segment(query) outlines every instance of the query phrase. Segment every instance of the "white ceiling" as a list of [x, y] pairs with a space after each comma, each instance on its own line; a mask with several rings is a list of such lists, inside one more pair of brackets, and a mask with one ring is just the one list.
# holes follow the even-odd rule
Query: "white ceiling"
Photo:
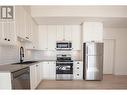
[[104, 23], [104, 27], [114, 27], [127, 28], [127, 6], [30, 6], [31, 10], [31, 14], [32, 16], [39, 25], [46, 24], [81, 24], [86, 21], [99, 21]]
[[48, 24], [52, 25], [53, 24], [81, 24], [85, 21], [100, 21], [104, 23], [104, 27], [112, 27], [116, 28], [114, 27], [119, 28], [127, 28], [127, 18], [97, 18], [83, 17], [37, 17], [35, 18], [34, 18], [37, 23], [37, 24], [41, 25]]

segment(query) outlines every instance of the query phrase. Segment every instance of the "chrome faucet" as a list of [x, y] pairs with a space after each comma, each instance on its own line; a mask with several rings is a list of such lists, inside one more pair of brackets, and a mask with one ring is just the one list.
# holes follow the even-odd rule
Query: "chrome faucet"
[[23, 63], [24, 59], [24, 49], [21, 45], [20, 50], [20, 63]]

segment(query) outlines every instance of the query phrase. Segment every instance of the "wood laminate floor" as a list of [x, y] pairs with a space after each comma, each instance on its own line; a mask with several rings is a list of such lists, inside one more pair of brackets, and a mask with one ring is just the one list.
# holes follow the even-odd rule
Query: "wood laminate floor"
[[104, 75], [104, 77], [102, 81], [89, 81], [81, 80], [65, 81], [59, 81], [47, 80], [43, 80], [39, 85], [37, 88], [38, 89], [127, 89], [127, 76], [119, 75], [121, 76], [108, 75]]

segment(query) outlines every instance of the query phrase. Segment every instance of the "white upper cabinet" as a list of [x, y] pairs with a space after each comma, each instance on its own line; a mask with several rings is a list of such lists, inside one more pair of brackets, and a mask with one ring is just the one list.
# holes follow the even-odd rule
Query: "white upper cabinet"
[[24, 9], [24, 7], [17, 6], [15, 9], [16, 9], [15, 13], [16, 23], [16, 28], [17, 36], [20, 38], [24, 39], [26, 41], [30, 41], [31, 43], [33, 36], [32, 28], [31, 21], [32, 23], [32, 18], [30, 14]]
[[56, 28], [58, 28], [54, 25], [48, 25], [47, 29], [48, 27], [48, 50], [55, 50], [56, 44]]
[[27, 40], [32, 41], [32, 27], [33, 29], [32, 24], [32, 19], [30, 15], [25, 11], [25, 19], [24, 17], [25, 21], [25, 25], [26, 37]]
[[55, 50], [56, 44], [56, 28], [58, 28], [54, 25], [42, 25], [40, 26], [39, 27], [39, 49], [42, 50]]
[[67, 41], [72, 41], [72, 31], [73, 33], [72, 29], [72, 25], [64, 25], [64, 39]]
[[1, 29], [0, 34], [0, 45], [16, 45], [16, 39], [15, 26], [15, 21], [11, 21], [3, 20], [5, 21], [0, 21], [0, 31]]
[[[17, 41], [16, 37], [15, 26], [15, 18], [13, 19], [1, 19], [0, 22], [0, 45], [16, 45], [16, 39]], [[14, 11], [15, 11], [15, 10], [14, 9]]]
[[59, 41], [70, 41], [72, 42], [72, 46], [73, 50], [80, 50], [81, 48], [81, 26], [79, 25], [40, 25], [39, 28], [39, 49], [42, 50], [55, 50], [56, 46], [56, 42]]
[[57, 25], [57, 31], [56, 29], [57, 33], [57, 41], [61, 41], [65, 40], [64, 35], [64, 26], [62, 25]]
[[79, 25], [72, 25], [72, 46], [73, 50], [81, 50], [81, 26]]
[[71, 35], [72, 37], [71, 32], [72, 34], [71, 29], [71, 25], [57, 25], [57, 41], [71, 41]]
[[32, 25], [33, 29], [33, 42], [32, 40], [33, 44], [33, 48], [36, 49], [38, 49], [39, 48], [38, 43], [39, 45], [39, 40], [38, 35], [39, 37], [38, 32], [38, 26], [33, 20], [33, 27]]
[[32, 19], [31, 24], [31, 31], [33, 35], [31, 40], [32, 42], [25, 43], [25, 47], [26, 49], [37, 50], [39, 49], [39, 45], [37, 44], [39, 44], [39, 40], [38, 35], [39, 37], [38, 30], [38, 26]]
[[48, 36], [47, 25], [40, 25], [39, 28], [39, 49], [42, 50], [48, 50], [48, 42], [47, 44], [48, 40], [48, 38], [47, 40]]
[[16, 6], [18, 7], [15, 8], [15, 12], [16, 26], [16, 32], [18, 37], [25, 39], [26, 35], [25, 26], [25, 11], [23, 7]]
[[99, 22], [84, 22], [83, 25], [83, 42], [94, 41], [98, 42], [102, 42], [103, 40], [103, 23]]

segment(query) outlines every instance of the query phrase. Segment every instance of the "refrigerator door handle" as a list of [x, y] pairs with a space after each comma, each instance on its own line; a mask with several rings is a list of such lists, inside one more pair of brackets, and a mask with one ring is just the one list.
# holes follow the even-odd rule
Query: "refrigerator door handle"
[[88, 55], [86, 58], [86, 68], [88, 71]]
[[88, 45], [86, 48], [86, 53], [88, 56]]

